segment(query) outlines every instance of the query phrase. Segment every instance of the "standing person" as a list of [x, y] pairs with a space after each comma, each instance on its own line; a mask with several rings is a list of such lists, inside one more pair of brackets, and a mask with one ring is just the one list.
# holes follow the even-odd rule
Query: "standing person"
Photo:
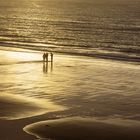
[[48, 53], [45, 53], [46, 62], [48, 62]]
[[51, 57], [51, 62], [53, 62], [53, 53], [52, 52], [50, 53]]
[[43, 62], [45, 62], [45, 56], [46, 58], [45, 54], [46, 56], [45, 52], [42, 57], [43, 57]]

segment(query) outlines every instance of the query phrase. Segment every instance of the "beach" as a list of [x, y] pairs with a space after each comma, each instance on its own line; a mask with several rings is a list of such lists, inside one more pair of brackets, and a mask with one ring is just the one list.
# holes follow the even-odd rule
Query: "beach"
[[[0, 140], [94, 140], [140, 140], [140, 73], [140, 0], [61, 0], [0, 0]], [[49, 55], [48, 62], [43, 62], [43, 55], [45, 52], [44, 59]], [[53, 61], [51, 61], [51, 54], [54, 56]]]
[[[111, 119], [111, 128], [116, 131], [114, 136], [119, 133], [114, 128], [119, 125], [121, 130], [125, 130], [128, 128], [130, 128], [127, 134], [133, 133], [132, 136], [136, 134], [135, 131], [139, 126], [140, 117], [139, 104], [140, 99], [139, 92], [140, 91], [139, 82], [140, 68], [139, 63], [135, 62], [118, 61], [106, 59], [100, 59], [82, 56], [67, 55], [61, 54], [54, 54], [54, 62], [42, 63], [42, 52], [32, 51], [10, 50], [12, 51], [4, 50], [0, 50], [0, 86], [1, 84], [0, 93], [0, 139], [5, 140], [30, 140], [35, 139], [35, 137], [25, 132], [25, 128], [36, 122], [47, 121], [60, 120], [60, 124], [61, 130], [63, 130], [63, 119], [69, 118], [71, 122], [75, 122], [75, 117], [80, 117], [83, 124], [83, 119], [88, 121], [79, 127], [79, 122], [77, 127], [83, 131], [84, 125], [86, 130], [96, 130], [98, 123], [105, 123], [99, 132], [102, 134], [109, 124], [105, 121]], [[98, 121], [97, 126], [93, 129], [94, 125], [90, 128], [86, 125], [91, 121], [93, 124]], [[124, 124], [128, 121], [129, 127], [125, 126], [126, 129], [124, 129]], [[76, 137], [72, 136], [71, 140], [75, 140], [78, 137], [79, 133]], [[48, 129], [42, 131], [46, 134]], [[63, 139], [62, 136], [55, 140]], [[110, 140], [114, 140], [113, 134]], [[69, 128], [69, 123], [65, 125]], [[93, 140], [95, 136], [93, 134], [92, 139]], [[45, 124], [51, 122], [43, 122]], [[68, 139], [66, 136], [65, 140]]]

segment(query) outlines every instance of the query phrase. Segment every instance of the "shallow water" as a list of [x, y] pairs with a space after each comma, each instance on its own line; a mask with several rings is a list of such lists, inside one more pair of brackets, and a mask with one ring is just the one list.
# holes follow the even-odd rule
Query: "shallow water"
[[[20, 100], [27, 98], [29, 102], [34, 102], [37, 106], [44, 107], [40, 102], [50, 102], [53, 104], [51, 105], [46, 104], [46, 109], [43, 109], [43, 113], [48, 112], [47, 107], [48, 107], [50, 111], [54, 103], [55, 111], [60, 111], [54, 115], [58, 115], [69, 116], [112, 117], [116, 117], [134, 119], [140, 120], [140, 103], [140, 94], [139, 96], [140, 88], [139, 86], [140, 82], [140, 66], [136, 63], [131, 63], [115, 61], [99, 59], [92, 59], [87, 57], [83, 57], [63, 55], [54, 55], [54, 62], [52, 63], [44, 64], [39, 61], [43, 58], [41, 53], [24, 53], [22, 52], [18, 53], [19, 57], [18, 57], [16, 52], [1, 51], [0, 54], [2, 59], [0, 61], [0, 92], [2, 97], [8, 94], [15, 97], [17, 96], [21, 96]], [[10, 108], [5, 108], [7, 110], [5, 114], [6, 118], [11, 118], [8, 111], [13, 111], [8, 109]], [[4, 112], [4, 107], [2, 105], [0, 108], [0, 112]], [[25, 117], [25, 113], [22, 117], [22, 109], [19, 118]], [[32, 59], [29, 59], [29, 56], [32, 56]], [[16, 118], [17, 120], [18, 116], [17, 114]], [[6, 62], [3, 60], [7, 60]]]

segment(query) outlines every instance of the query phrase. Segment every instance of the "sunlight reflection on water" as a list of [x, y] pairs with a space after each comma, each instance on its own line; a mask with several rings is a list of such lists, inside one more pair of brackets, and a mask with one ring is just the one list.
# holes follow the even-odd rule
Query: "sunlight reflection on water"
[[[47, 67], [47, 71], [44, 72], [44, 64], [37, 61], [42, 59], [42, 54], [34, 54], [37, 60], [31, 62], [33, 63], [20, 63], [9, 65], [1, 65], [0, 73], [1, 85], [1, 91], [4, 95], [5, 91], [10, 94], [17, 95], [21, 95], [25, 97], [35, 98], [40, 100], [49, 100], [59, 105], [66, 106], [69, 110], [68, 114], [72, 115], [103, 116], [120, 116], [124, 117], [133, 116], [139, 116], [139, 109], [140, 105], [138, 104], [140, 100], [139, 93], [140, 90], [139, 85], [139, 65], [132, 64], [114, 61], [97, 59], [92, 59], [85, 57], [80, 57], [61, 55], [62, 56], [55, 55], [53, 66], [53, 70], [51, 70], [51, 63], [49, 62]], [[18, 57], [19, 61], [23, 61], [22, 57], [26, 55], [25, 54]], [[15, 58], [15, 54], [10, 56]], [[9, 56], [4, 59], [9, 59], [10, 55]]]

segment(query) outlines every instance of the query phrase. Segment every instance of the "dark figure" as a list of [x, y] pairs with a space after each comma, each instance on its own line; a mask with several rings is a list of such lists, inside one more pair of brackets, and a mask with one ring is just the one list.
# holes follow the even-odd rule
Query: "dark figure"
[[51, 57], [51, 62], [53, 62], [53, 53], [52, 52], [50, 53]]
[[46, 55], [45, 57], [45, 55], [47, 54], [44, 53], [42, 57], [43, 57], [43, 61], [45, 62]]
[[45, 53], [45, 57], [47, 63], [48, 61], [48, 53]]

